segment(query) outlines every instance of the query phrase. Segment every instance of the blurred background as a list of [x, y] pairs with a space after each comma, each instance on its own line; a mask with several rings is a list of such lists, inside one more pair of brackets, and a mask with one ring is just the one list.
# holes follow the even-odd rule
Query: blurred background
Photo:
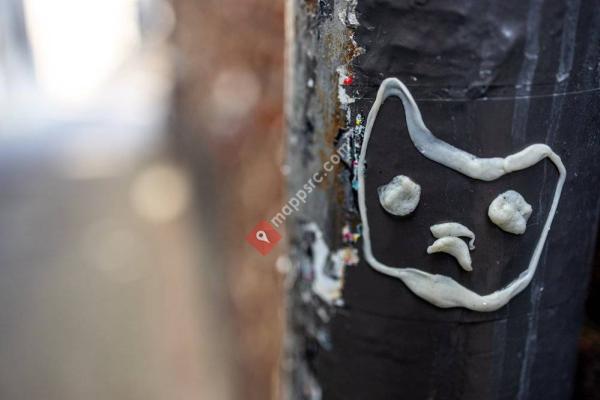
[[[243, 240], [257, 222], [273, 214], [283, 203], [284, 160], [283, 101], [283, 0], [0, 0], [0, 399], [57, 400], [108, 399], [276, 399], [281, 397], [280, 362], [284, 321], [283, 273], [288, 265], [283, 244], [264, 258]], [[599, 279], [596, 271], [588, 307], [588, 321], [582, 335], [577, 385], [580, 397], [597, 391], [600, 347], [598, 307], [594, 307]]]
[[282, 339], [282, 309], [281, 278], [275, 267], [278, 254], [262, 257], [242, 240], [255, 224], [278, 206], [281, 197], [283, 18], [283, 3], [270, 1], [118, 0], [0, 0], [0, 399], [264, 399], [277, 397], [279, 349]]

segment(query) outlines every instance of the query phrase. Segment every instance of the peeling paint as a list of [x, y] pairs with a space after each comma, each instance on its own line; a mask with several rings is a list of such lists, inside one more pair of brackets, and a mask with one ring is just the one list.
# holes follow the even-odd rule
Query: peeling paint
[[357, 243], [361, 236], [360, 231], [360, 224], [357, 230], [357, 232], [352, 232], [352, 231], [349, 224], [346, 224], [342, 229], [342, 238], [344, 243]]
[[358, 0], [345, 0], [345, 8], [343, 5], [341, 10], [339, 11], [338, 16], [340, 20], [343, 24], [354, 28], [360, 26], [356, 14], [356, 8]]
[[348, 85], [344, 83], [346, 79], [350, 73], [345, 65], [337, 67], [338, 79], [338, 99], [342, 107], [346, 107], [346, 106], [355, 102], [355, 98], [348, 94], [346, 90]]
[[343, 305], [342, 292], [344, 281], [345, 267], [357, 265], [359, 261], [358, 249], [348, 246], [339, 249], [334, 252], [330, 251], [329, 247], [326, 243], [321, 230], [316, 223], [312, 222], [305, 225], [305, 231], [311, 233], [314, 237], [310, 247], [312, 255], [312, 274], [308, 275], [312, 278], [312, 291], [324, 301], [329, 304], [339, 306]]
[[358, 24], [355, 8], [358, 0], [311, 0], [294, 2], [291, 7], [295, 15], [289, 20], [295, 35], [290, 67], [294, 72], [290, 77], [290, 87], [286, 117], [290, 132], [288, 146], [290, 169], [298, 173], [288, 175], [289, 193], [295, 193], [310, 178], [337, 149], [348, 150], [336, 152], [344, 161], [317, 188], [300, 216], [289, 221], [289, 233], [293, 244], [291, 248], [290, 293], [289, 300], [294, 311], [290, 318], [292, 329], [288, 337], [294, 342], [288, 355], [299, 362], [292, 372], [295, 392], [302, 399], [321, 399], [322, 393], [310, 364], [305, 362], [307, 352], [316, 358], [320, 351], [331, 351], [334, 346], [329, 328], [331, 319], [343, 304], [344, 275], [347, 269], [360, 261], [357, 243], [361, 236], [360, 227], [352, 217], [357, 218], [356, 193], [352, 188], [357, 186], [356, 171], [364, 129], [362, 118], [353, 111], [359, 78], [353, 70], [352, 62], [362, 51], [354, 39], [354, 31]]

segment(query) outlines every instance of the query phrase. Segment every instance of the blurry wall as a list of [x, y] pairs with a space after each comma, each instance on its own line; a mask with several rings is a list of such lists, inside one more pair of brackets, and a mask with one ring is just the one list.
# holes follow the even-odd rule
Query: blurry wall
[[281, 279], [275, 268], [278, 250], [263, 258], [243, 239], [260, 220], [269, 219], [282, 204], [282, 162], [283, 48], [284, 42], [283, 19], [283, 0], [173, 0], [177, 24], [174, 36], [177, 81], [175, 89], [172, 125], [176, 148], [194, 167], [195, 180], [200, 183], [203, 202], [213, 204], [204, 208], [204, 215], [217, 239], [215, 245], [220, 255], [224, 257], [234, 324], [239, 342], [238, 362], [242, 385], [242, 398], [262, 400], [275, 397], [278, 389], [278, 366], [282, 335], [282, 294]]
[[168, 40], [174, 21], [170, 5], [162, 0], [0, 0], [0, 400], [101, 400], [232, 399], [236, 397], [235, 372], [231, 366], [237, 353], [231, 335], [230, 314], [221, 258], [212, 249], [213, 236], [200, 214], [216, 201], [208, 195], [205, 208], [191, 174], [171, 150], [167, 122], [173, 82], [172, 53]]

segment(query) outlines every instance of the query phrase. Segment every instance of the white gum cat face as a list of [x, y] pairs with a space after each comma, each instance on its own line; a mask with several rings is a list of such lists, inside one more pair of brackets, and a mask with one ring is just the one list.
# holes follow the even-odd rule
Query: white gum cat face
[[[358, 194], [359, 210], [363, 227], [363, 250], [365, 259], [373, 269], [386, 275], [400, 279], [413, 293], [436, 306], [444, 308], [461, 307], [477, 311], [487, 312], [496, 310], [504, 306], [516, 295], [527, 287], [534, 275], [549, 231], [557, 209], [566, 175], [566, 170], [559, 156], [546, 144], [533, 144], [518, 152], [504, 157], [481, 158], [453, 146], [434, 136], [424, 124], [419, 108], [405, 85], [397, 78], [387, 78], [382, 82], [367, 119], [365, 134], [358, 162]], [[416, 266], [397, 265], [393, 266], [382, 263], [373, 254], [370, 230], [365, 197], [365, 181], [366, 159], [370, 136], [381, 105], [389, 96], [396, 96], [402, 101], [409, 135], [413, 144], [424, 157], [471, 178], [484, 181], [493, 181], [507, 174], [529, 168], [547, 158], [556, 166], [559, 174], [550, 209], [539, 237], [526, 267], [512, 282], [497, 291], [487, 294], [478, 294], [445, 275], [427, 273]], [[438, 226], [431, 230], [456, 230], [458, 226]], [[466, 228], [465, 233], [439, 235], [449, 238], [455, 236], [462, 236], [471, 232]], [[514, 229], [506, 229], [507, 233], [515, 229], [519, 234], [523, 227], [519, 226]], [[471, 267], [464, 258], [461, 265], [465, 268]], [[465, 247], [457, 254], [463, 255]], [[454, 243], [457, 249], [460, 244]]]

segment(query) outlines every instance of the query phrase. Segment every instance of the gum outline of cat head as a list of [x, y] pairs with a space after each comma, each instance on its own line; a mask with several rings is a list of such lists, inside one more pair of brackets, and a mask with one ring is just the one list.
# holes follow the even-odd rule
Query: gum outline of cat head
[[[363, 252], [366, 261], [375, 271], [401, 280], [414, 294], [441, 308], [462, 307], [476, 311], [487, 312], [498, 310], [529, 285], [535, 273], [559, 203], [567, 172], [562, 160], [547, 144], [539, 143], [530, 145], [523, 149], [505, 157], [478, 157], [454, 146], [436, 137], [425, 124], [418, 106], [407, 87], [398, 78], [387, 78], [382, 81], [366, 121], [364, 135], [357, 166], [358, 176], [358, 205], [363, 228]], [[366, 156], [369, 142], [381, 105], [390, 96], [398, 97], [402, 103], [409, 137], [418, 151], [425, 157], [470, 178], [485, 181], [494, 181], [507, 174], [529, 168], [541, 161], [547, 159], [553, 163], [559, 174], [550, 208], [539, 237], [526, 268], [513, 280], [505, 286], [491, 293], [479, 294], [462, 285], [449, 276], [428, 273], [420, 269], [409, 266], [389, 266], [378, 260], [373, 253], [366, 203], [365, 186]]]

